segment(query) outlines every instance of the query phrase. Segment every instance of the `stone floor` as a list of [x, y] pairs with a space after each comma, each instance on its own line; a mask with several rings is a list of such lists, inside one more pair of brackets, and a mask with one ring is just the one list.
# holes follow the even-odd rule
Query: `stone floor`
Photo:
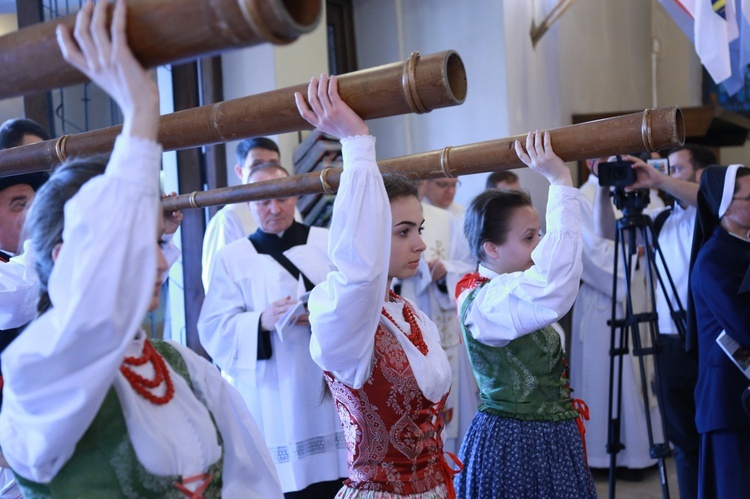
[[[658, 468], [644, 470], [644, 479], [638, 482], [621, 480], [617, 480], [615, 487], [616, 498], [621, 499], [660, 499], [663, 497], [659, 478], [659, 472]], [[676, 476], [676, 471], [673, 459], [669, 458], [665, 462], [667, 473], [670, 499], [679, 499], [679, 493]], [[599, 498], [609, 498], [609, 490], [608, 475], [605, 473], [595, 473], [594, 478]]]

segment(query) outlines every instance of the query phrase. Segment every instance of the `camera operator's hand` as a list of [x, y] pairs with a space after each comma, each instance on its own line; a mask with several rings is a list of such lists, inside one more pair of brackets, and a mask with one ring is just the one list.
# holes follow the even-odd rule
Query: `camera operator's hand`
[[561, 185], [572, 186], [572, 179], [570, 171], [563, 161], [554, 153], [549, 132], [537, 132], [529, 132], [526, 139], [526, 144], [525, 151], [520, 141], [516, 140], [514, 146], [519, 159], [527, 165], [533, 170], [543, 175], [552, 185]]
[[629, 186], [628, 185], [628, 190], [632, 190], [644, 188], [650, 189], [655, 188], [659, 189], [664, 182], [664, 179], [668, 178], [668, 177], [652, 166], [647, 164], [642, 160], [636, 157], [628, 155], [623, 155], [622, 158], [626, 161], [631, 162], [633, 170], [636, 176], [636, 182]]
[[678, 200], [683, 206], [687, 205], [696, 206], [697, 204], [698, 183], [675, 178], [664, 174], [652, 166], [637, 158], [632, 156], [627, 155], [622, 158], [633, 163], [633, 170], [637, 177], [637, 181], [627, 188], [631, 190], [642, 188], [656, 188], [668, 193]]

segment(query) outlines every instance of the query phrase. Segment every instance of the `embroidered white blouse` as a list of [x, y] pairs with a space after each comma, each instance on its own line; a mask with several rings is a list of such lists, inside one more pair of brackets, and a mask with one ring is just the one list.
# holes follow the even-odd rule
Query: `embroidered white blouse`
[[[105, 174], [88, 181], [65, 206], [64, 242], [48, 284], [53, 308], [32, 323], [1, 356], [5, 379], [3, 408], [0, 417], [0, 440], [4, 456], [17, 474], [37, 482], [48, 483], [72, 456], [77, 443], [94, 419], [109, 389], [114, 386], [122, 407], [129, 435], [139, 460], [151, 474], [191, 476], [204, 473], [222, 454], [207, 407], [211, 410], [224, 441], [223, 492], [224, 497], [282, 497], [276, 473], [260, 433], [238, 393], [224, 381], [212, 365], [183, 346], [174, 344], [185, 360], [200, 401], [190, 390], [185, 380], [169, 368], [176, 392], [168, 404], [157, 406], [136, 393], [119, 370], [125, 356], [139, 356], [146, 336], [140, 329], [156, 284], [157, 217], [160, 209], [158, 178], [161, 154], [161, 145], [134, 137], [119, 136]], [[150, 363], [132, 369], [146, 377], [153, 377], [153, 368]]]
[[[527, 270], [499, 275], [483, 266], [479, 266], [479, 274], [491, 279], [478, 293], [466, 317], [466, 325], [476, 340], [491, 346], [504, 346], [515, 339], [556, 322], [571, 308], [576, 297], [582, 272], [581, 252], [582, 247], [580, 211], [577, 189], [568, 186], [550, 185], [546, 216], [547, 232], [532, 253], [533, 266]], [[459, 299], [459, 310], [468, 293], [464, 292]]]
[[[410, 326], [403, 317], [403, 302], [385, 302], [385, 295], [390, 255], [392, 222], [390, 206], [380, 173], [375, 160], [375, 138], [371, 136], [357, 136], [341, 139], [344, 168], [335, 202], [329, 242], [329, 254], [338, 270], [329, 274], [326, 280], [314, 288], [308, 303], [312, 333], [310, 348], [313, 359], [324, 370], [331, 371], [338, 380], [355, 389], [361, 388], [370, 376], [374, 352], [374, 336], [381, 321], [396, 337], [406, 353], [419, 386], [425, 396], [433, 402], [439, 401], [450, 389], [451, 373], [446, 354], [441, 347], [439, 333], [434, 323], [423, 312], [418, 312], [418, 321], [429, 351], [425, 357], [411, 342], [404, 332], [410, 332]], [[380, 310], [384, 307], [397, 322], [397, 326], [383, 317]]]

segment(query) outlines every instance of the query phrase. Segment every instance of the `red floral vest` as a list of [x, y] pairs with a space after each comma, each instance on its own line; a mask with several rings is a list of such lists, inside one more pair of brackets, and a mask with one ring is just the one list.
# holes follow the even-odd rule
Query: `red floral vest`
[[451, 489], [453, 473], [443, 457], [443, 444], [440, 434], [444, 425], [439, 417], [448, 394], [434, 404], [422, 394], [406, 355], [396, 337], [380, 323], [375, 336], [374, 360], [370, 377], [360, 389], [353, 389], [336, 380], [329, 371], [324, 374], [335, 401], [348, 449], [349, 478], [344, 484], [357, 489], [388, 492], [405, 495], [426, 492], [444, 483]]

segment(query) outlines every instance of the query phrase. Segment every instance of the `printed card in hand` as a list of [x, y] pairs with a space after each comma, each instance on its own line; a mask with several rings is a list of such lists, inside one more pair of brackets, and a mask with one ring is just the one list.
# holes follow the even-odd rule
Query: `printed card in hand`
[[284, 315], [277, 320], [275, 327], [280, 340], [283, 342], [285, 338], [290, 334], [296, 334], [305, 332], [309, 332], [309, 325], [305, 324], [297, 324], [307, 313], [308, 315], [307, 304], [310, 292], [306, 291], [304, 284], [300, 277], [297, 290], [297, 300], [295, 304], [288, 309]]
[[724, 331], [722, 333], [717, 337], [716, 341], [722, 349], [728, 355], [730, 359], [743, 373], [750, 380], [750, 351], [741, 346], [741, 345]]

